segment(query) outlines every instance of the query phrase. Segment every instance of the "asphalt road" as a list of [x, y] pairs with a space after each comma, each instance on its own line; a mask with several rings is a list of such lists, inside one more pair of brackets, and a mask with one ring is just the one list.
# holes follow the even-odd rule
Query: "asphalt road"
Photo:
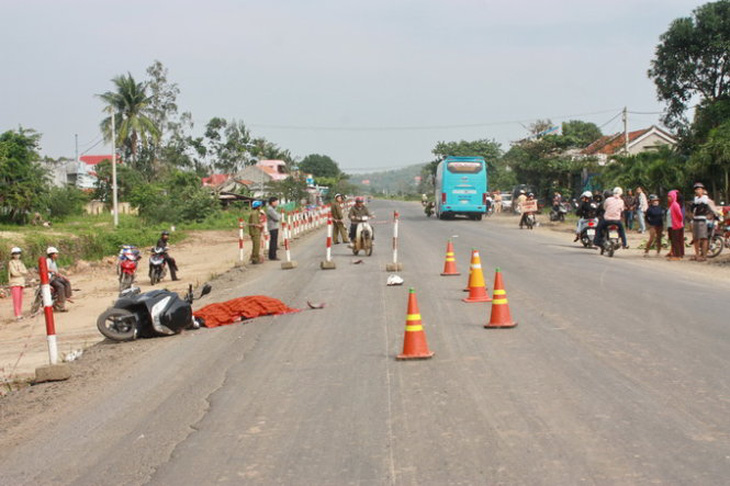
[[[612, 260], [570, 243], [570, 236], [544, 232], [529, 232], [494, 222], [426, 220], [418, 204], [374, 202], [371, 206], [384, 221], [395, 207], [401, 211], [400, 242], [404, 287], [386, 287], [385, 264], [391, 260], [391, 224], [378, 225], [375, 254], [356, 266], [344, 245], [334, 246], [335, 271], [319, 270], [323, 254], [323, 233], [296, 244], [297, 270], [281, 271], [273, 262], [253, 269], [239, 281], [220, 282], [208, 301], [253, 294], [268, 294], [300, 308], [306, 300], [327, 302], [326, 308], [164, 339], [118, 380], [52, 428], [21, 445], [0, 461], [1, 484], [163, 484], [410, 485], [494, 484], [557, 485], [722, 485], [730, 479], [730, 327], [728, 323], [728, 282], [687, 279], [674, 268], [632, 258], [620, 251]], [[490, 305], [462, 303], [471, 248], [479, 248], [490, 295], [496, 266], [501, 268], [516, 329], [486, 330]], [[408, 286], [415, 288], [433, 360], [400, 362], [393, 359], [402, 350]], [[441, 277], [446, 241], [452, 234], [461, 277]]]

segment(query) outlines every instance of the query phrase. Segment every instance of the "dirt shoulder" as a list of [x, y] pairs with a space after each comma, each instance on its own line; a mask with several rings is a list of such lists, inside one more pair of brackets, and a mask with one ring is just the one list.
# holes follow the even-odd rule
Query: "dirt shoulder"
[[[91, 264], [82, 262], [68, 271], [73, 287], [78, 289], [73, 298], [73, 303], [68, 305], [69, 313], [55, 313], [55, 319], [59, 354], [61, 358], [71, 353], [86, 349], [104, 340], [96, 327], [96, 318], [116, 299], [118, 288], [114, 258], [108, 258], [103, 261]], [[156, 286], [182, 293], [190, 283], [196, 286], [236, 266], [239, 258], [238, 237], [237, 232], [223, 231], [201, 231], [191, 233], [183, 243], [177, 245], [173, 234], [171, 254], [178, 262], [180, 281], [172, 282], [168, 278]], [[35, 368], [49, 363], [43, 314], [16, 322], [12, 317], [12, 299], [0, 299], [0, 357], [0, 383], [26, 380], [34, 376]], [[146, 276], [148, 262], [144, 257], [138, 270], [137, 284], [143, 292], [152, 289]], [[28, 317], [34, 289], [25, 288], [23, 305], [24, 313]], [[7, 386], [1, 388], [7, 392]]]

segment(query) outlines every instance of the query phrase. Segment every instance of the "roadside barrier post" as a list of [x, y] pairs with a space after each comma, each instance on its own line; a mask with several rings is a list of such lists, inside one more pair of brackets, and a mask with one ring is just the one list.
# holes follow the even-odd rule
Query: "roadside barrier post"
[[286, 261], [281, 263], [281, 268], [286, 270], [287, 269], [292, 269], [297, 267], [297, 262], [291, 260], [290, 243], [290, 226], [288, 222], [284, 222], [282, 226], [285, 252], [286, 257]]
[[329, 215], [327, 222], [327, 228], [326, 251], [326, 257], [325, 261], [322, 261], [320, 266], [323, 270], [336, 268], [335, 264], [331, 258], [331, 248], [332, 244], [333, 228], [331, 215]]
[[53, 306], [48, 273], [48, 269], [45, 257], [39, 257], [39, 269], [46, 327], [49, 356], [50, 365], [36, 368], [36, 382], [55, 381], [61, 381], [70, 378], [70, 368], [64, 363], [58, 364], [58, 356]]
[[243, 218], [239, 218], [239, 260], [242, 264], [244, 261], [244, 223]]
[[392, 242], [393, 250], [393, 262], [386, 264], [386, 271], [401, 271], [403, 268], [402, 264], [398, 263], [398, 237], [399, 215], [398, 211], [394, 211], [394, 215], [393, 238]]

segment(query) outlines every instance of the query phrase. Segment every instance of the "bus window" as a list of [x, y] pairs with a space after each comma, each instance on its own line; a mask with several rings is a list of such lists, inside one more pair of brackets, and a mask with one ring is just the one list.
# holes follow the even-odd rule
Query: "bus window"
[[470, 173], [472, 174], [481, 172], [483, 164], [478, 162], [459, 162], [451, 161], [447, 163], [447, 170], [452, 173]]

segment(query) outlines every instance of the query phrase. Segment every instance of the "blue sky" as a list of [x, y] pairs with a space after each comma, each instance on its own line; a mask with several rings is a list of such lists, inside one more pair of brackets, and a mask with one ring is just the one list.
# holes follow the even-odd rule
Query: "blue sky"
[[[454, 0], [305, 0], [111, 1], [99, 0], [0, 0], [3, 23], [0, 36], [0, 131], [25, 126], [42, 132], [42, 153], [53, 157], [74, 155], [74, 134], [78, 134], [81, 152], [88, 150], [99, 137], [102, 104], [94, 95], [109, 90], [113, 76], [129, 72], [142, 81], [146, 67], [158, 59], [169, 69], [169, 78], [180, 86], [180, 109], [192, 112], [197, 132], [213, 116], [243, 120], [255, 136], [262, 136], [301, 157], [314, 152], [332, 156], [343, 170], [352, 172], [410, 165], [431, 160], [431, 151], [438, 141], [496, 139], [504, 148], [527, 133], [524, 126], [538, 119], [579, 119], [603, 125], [604, 134], [620, 131], [620, 119], [609, 122], [625, 105], [635, 112], [660, 112], [663, 108], [646, 73], [659, 37], [675, 18], [688, 16], [703, 2], [691, 0], [538, 1]], [[659, 115], [630, 115], [631, 130], [658, 123]], [[97, 144], [88, 153], [103, 153], [109, 149]]]

